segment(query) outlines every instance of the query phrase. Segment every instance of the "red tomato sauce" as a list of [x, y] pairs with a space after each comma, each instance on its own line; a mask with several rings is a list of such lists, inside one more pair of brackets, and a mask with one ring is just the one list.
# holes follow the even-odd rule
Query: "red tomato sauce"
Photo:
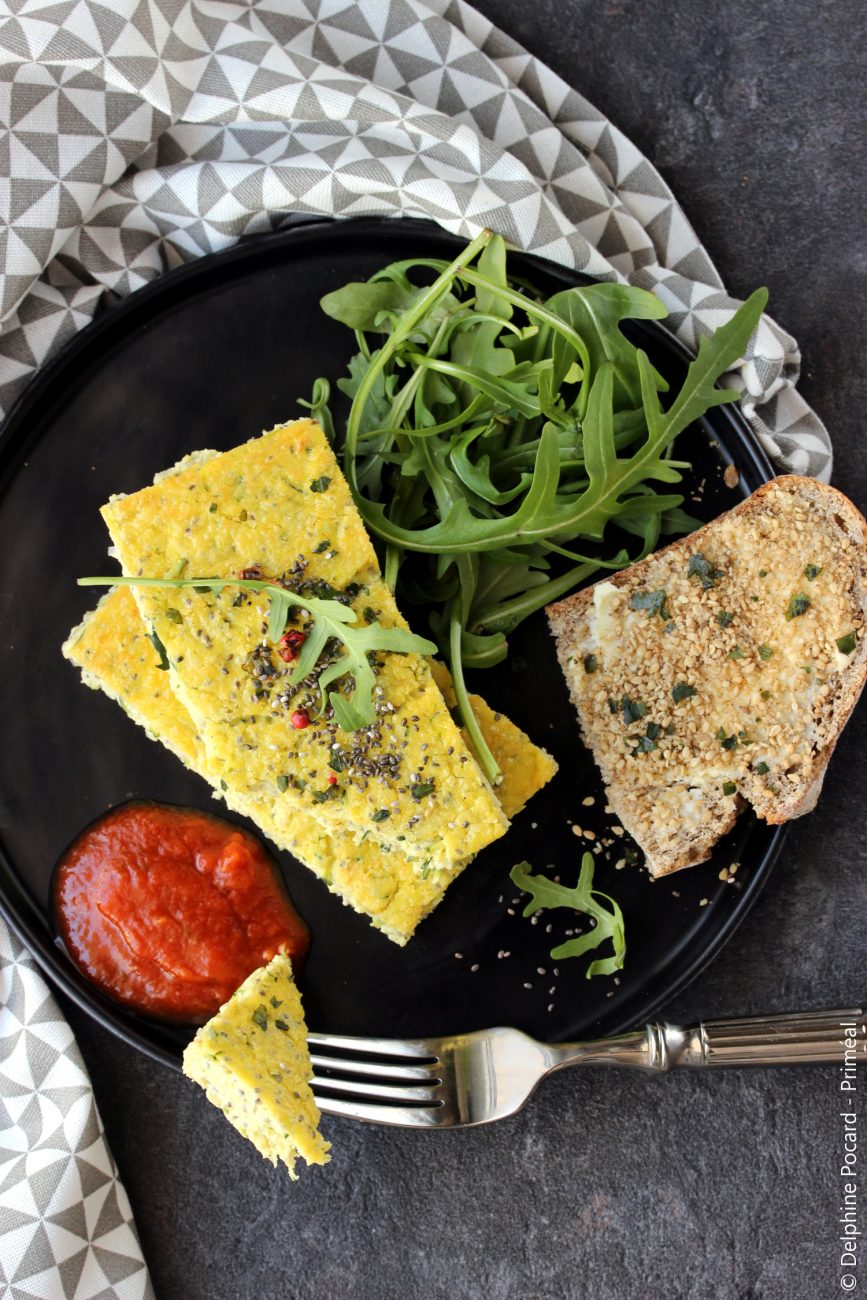
[[309, 947], [309, 931], [288, 898], [274, 862], [260, 842], [246, 831], [216, 816], [176, 806], [137, 802], [115, 808], [83, 831], [59, 861], [54, 876], [54, 905], [59, 934], [77, 967], [105, 993], [140, 1013], [185, 1022], [204, 1023], [236, 990], [246, 977], [281, 951], [289, 955], [296, 972]]

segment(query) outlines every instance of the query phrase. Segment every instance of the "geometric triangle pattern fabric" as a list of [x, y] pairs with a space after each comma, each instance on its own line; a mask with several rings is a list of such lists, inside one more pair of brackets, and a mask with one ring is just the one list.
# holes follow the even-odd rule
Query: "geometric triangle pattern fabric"
[[[299, 213], [344, 217], [375, 214], [424, 216], [467, 238], [489, 225], [519, 247], [602, 279], [629, 281], [655, 290], [670, 309], [669, 323], [688, 346], [727, 319], [736, 307], [678, 202], [647, 158], [584, 98], [462, 0], [278, 0], [200, 5], [171, 0], [79, 0], [74, 4], [19, 0], [0, 19], [0, 170], [8, 180], [8, 200], [0, 217], [0, 415], [8, 409], [36, 369], [103, 306], [124, 297], [176, 265], [280, 226]], [[796, 391], [801, 356], [795, 340], [767, 316], [728, 382], [742, 394], [742, 409], [762, 445], [780, 468], [829, 479], [832, 449], [826, 429]]]
[[34, 963], [0, 919], [0, 1231], [0, 1295], [51, 1300], [153, 1300], [153, 1292], [135, 1228], [131, 1208], [110, 1153], [86, 1069], [67, 1022]]

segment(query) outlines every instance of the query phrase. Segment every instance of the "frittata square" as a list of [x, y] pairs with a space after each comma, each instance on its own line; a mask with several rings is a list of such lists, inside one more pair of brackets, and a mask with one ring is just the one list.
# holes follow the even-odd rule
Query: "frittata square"
[[294, 1180], [296, 1159], [300, 1156], [310, 1165], [328, 1163], [330, 1146], [318, 1131], [320, 1114], [309, 1083], [313, 1074], [300, 995], [294, 982], [289, 958], [279, 953], [268, 965], [253, 972], [215, 1016], [202, 1027], [183, 1053], [183, 1072], [205, 1089], [208, 1099], [220, 1109], [237, 1130], [274, 1164], [281, 1159]]
[[[421, 873], [452, 869], [505, 832], [507, 820], [446, 707], [422, 655], [377, 654], [377, 723], [360, 731], [345, 732], [325, 715], [297, 728], [298, 696], [287, 684], [289, 668], [266, 638], [268, 595], [224, 589], [221, 593], [186, 588], [136, 588], [136, 598], [148, 628], [166, 648], [172, 687], [188, 711], [229, 802], [251, 796], [268, 803], [282, 843], [291, 839], [295, 814], [306, 811], [327, 830], [341, 828], [360, 841], [375, 828], [378, 842], [402, 851]], [[138, 493], [112, 501], [102, 509], [125, 573], [140, 576], [234, 577], [251, 570], [311, 589], [341, 593], [363, 621], [406, 627], [379, 573], [376, 558], [346, 484], [320, 427], [303, 419], [275, 429], [225, 454], [195, 457]]]

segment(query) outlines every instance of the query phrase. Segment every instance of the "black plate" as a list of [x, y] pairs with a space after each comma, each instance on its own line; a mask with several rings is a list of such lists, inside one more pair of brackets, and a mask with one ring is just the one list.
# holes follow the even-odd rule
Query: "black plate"
[[[427, 223], [366, 219], [345, 223], [309, 223], [247, 242], [171, 273], [103, 314], [38, 375], [7, 420], [0, 448], [0, 679], [4, 683], [0, 759], [0, 907], [52, 979], [100, 1022], [155, 1058], [176, 1066], [187, 1032], [133, 1017], [93, 992], [55, 945], [48, 923], [50, 874], [56, 858], [81, 827], [108, 806], [134, 796], [214, 808], [207, 786], [137, 728], [105, 696], [85, 689], [58, 647], [95, 597], [75, 585], [76, 576], [105, 571], [107, 536], [97, 509], [112, 493], [136, 490], [185, 453], [204, 447], [224, 449], [301, 412], [296, 404], [317, 374], [339, 375], [352, 339], [317, 308], [320, 295], [401, 256], [452, 256], [460, 241]], [[404, 950], [393, 946], [287, 855], [280, 857], [291, 892], [315, 937], [302, 984], [309, 1023], [321, 1031], [404, 1035], [449, 1033], [508, 1023], [550, 1040], [618, 1032], [648, 1017], [693, 978], [730, 935], [762, 886], [780, 845], [780, 833], [745, 815], [708, 864], [652, 884], [644, 871], [599, 861], [596, 883], [622, 901], [630, 947], [621, 980], [584, 979], [585, 960], [564, 962], [555, 977], [548, 951], [571, 924], [566, 912], [546, 913], [536, 925], [522, 918], [507, 872], [521, 858], [575, 880], [580, 848], [569, 823], [600, 831], [604, 824], [600, 784], [593, 763], [584, 751], [543, 618], [539, 614], [515, 633], [508, 663], [478, 676], [473, 685], [553, 753], [561, 766], [557, 778], [451, 888], [443, 903]], [[769, 479], [772, 471], [737, 412], [725, 406], [681, 437], [679, 452], [696, 466], [688, 492], [705, 485], [692, 510], [709, 519]], [[676, 382], [686, 366], [686, 351], [665, 330], [649, 322], [629, 330], [664, 374]], [[514, 268], [550, 293], [582, 278], [532, 258], [514, 257]], [[720, 882], [720, 868], [736, 860], [741, 864], [735, 887]], [[723, 486], [722, 471], [733, 463], [739, 473], [737, 490]]]

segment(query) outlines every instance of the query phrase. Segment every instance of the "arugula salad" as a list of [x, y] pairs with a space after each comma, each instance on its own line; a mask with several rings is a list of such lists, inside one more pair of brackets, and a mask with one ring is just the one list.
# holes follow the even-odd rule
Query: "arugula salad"
[[625, 320], [662, 320], [667, 309], [650, 291], [616, 282], [560, 290], [546, 299], [509, 275], [504, 238], [484, 230], [451, 263], [431, 258], [393, 262], [362, 283], [350, 283], [321, 299], [324, 312], [353, 331], [356, 349], [336, 387], [351, 400], [344, 430], [336, 431], [329, 378], [317, 378], [307, 405], [332, 439], [343, 443], [344, 469], [359, 511], [383, 550], [385, 579], [405, 604], [428, 606], [432, 631], [450, 666], [459, 710], [488, 779], [495, 785], [502, 775], [475, 719], [465, 684], [465, 669], [490, 667], [507, 657], [507, 635], [533, 612], [566, 594], [600, 569], [621, 569], [655, 550], [661, 535], [688, 531], [698, 523], [685, 513], [676, 487], [689, 463], [673, 457], [675, 437], [712, 407], [737, 399], [736, 391], [715, 386], [720, 377], [742, 356], [768, 299], [766, 289], [756, 290], [727, 324], [703, 340], [678, 392], [670, 394], [667, 382], [620, 329]]

